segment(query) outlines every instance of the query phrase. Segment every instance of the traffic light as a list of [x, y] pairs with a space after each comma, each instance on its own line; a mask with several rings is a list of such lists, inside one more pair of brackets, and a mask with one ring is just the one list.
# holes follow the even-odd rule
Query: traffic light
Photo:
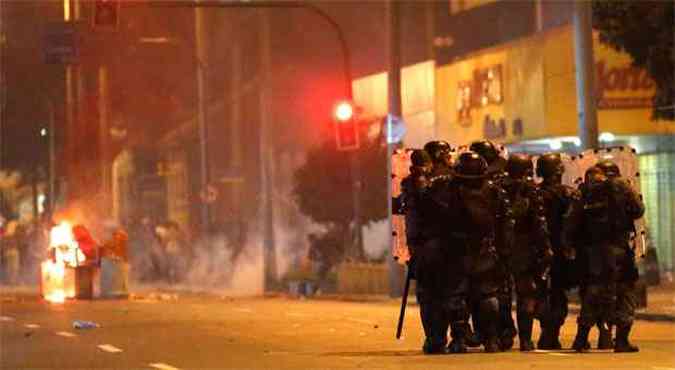
[[345, 101], [341, 101], [336, 104], [333, 112], [335, 124], [335, 130], [337, 149], [345, 151], [354, 150], [359, 148], [359, 135], [358, 124], [354, 116], [354, 107], [351, 102]]
[[93, 24], [95, 28], [106, 29], [116, 29], [119, 21], [119, 0], [95, 0], [94, 3]]

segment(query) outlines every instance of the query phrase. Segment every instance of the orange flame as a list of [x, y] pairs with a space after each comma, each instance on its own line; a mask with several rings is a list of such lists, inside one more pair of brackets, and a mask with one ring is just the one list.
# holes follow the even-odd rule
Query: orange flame
[[75, 267], [86, 258], [79, 248], [77, 243], [74, 239], [72, 231], [72, 227], [69, 223], [64, 221], [50, 230], [50, 243], [49, 248], [52, 249], [52, 257], [42, 263], [42, 289], [43, 297], [48, 301], [54, 303], [63, 303], [66, 298], [71, 298], [75, 296], [74, 280], [72, 276], [73, 269], [66, 269], [66, 267]]

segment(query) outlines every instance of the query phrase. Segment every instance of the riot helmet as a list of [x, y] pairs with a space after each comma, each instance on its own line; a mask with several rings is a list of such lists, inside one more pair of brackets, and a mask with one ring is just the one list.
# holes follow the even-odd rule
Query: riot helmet
[[541, 156], [537, 159], [536, 168], [536, 173], [538, 177], [545, 178], [550, 178], [556, 176], [561, 177], [563, 174], [565, 169], [564, 168], [561, 157], [559, 153], [546, 153]]
[[431, 141], [425, 144], [424, 149], [429, 155], [434, 163], [447, 163], [449, 156], [453, 149], [448, 142], [441, 140], [436, 141]]
[[493, 163], [499, 156], [499, 152], [495, 145], [491, 141], [487, 140], [476, 141], [471, 143], [469, 150], [478, 154], [489, 164]]
[[611, 160], [607, 159], [602, 159], [604, 160], [599, 161], [595, 166], [602, 170], [608, 178], [616, 178], [621, 176], [620, 170], [617, 164]]
[[411, 156], [411, 162], [413, 166], [423, 167], [426, 166], [431, 165], [432, 160], [428, 153], [424, 150], [418, 149], [416, 149], [412, 151]]
[[530, 155], [522, 153], [514, 153], [509, 156], [506, 166], [505, 170], [511, 178], [517, 179], [521, 179], [532, 175], [533, 170], [533, 166], [532, 161]]
[[488, 165], [484, 158], [477, 153], [469, 151], [461, 154], [458, 159], [454, 167], [454, 173], [458, 178], [467, 179], [481, 179], [485, 177], [487, 173]]

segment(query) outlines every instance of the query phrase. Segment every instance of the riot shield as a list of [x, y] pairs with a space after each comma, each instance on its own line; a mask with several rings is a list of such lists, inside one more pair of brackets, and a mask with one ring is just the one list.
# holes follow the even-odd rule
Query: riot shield
[[[622, 179], [628, 182], [642, 197], [638, 157], [635, 149], [629, 146], [617, 146], [607, 148], [586, 150], [578, 155], [569, 157], [563, 157], [563, 162], [565, 166], [565, 174], [563, 177], [563, 183], [576, 188], [583, 180], [586, 170], [601, 160], [609, 159], [616, 163], [620, 170]], [[646, 241], [646, 225], [644, 217], [635, 221], [635, 229], [631, 236], [631, 241], [637, 257], [644, 257], [647, 248]]]
[[[410, 174], [411, 158], [412, 149], [396, 149], [392, 155], [392, 179], [391, 183], [392, 189], [392, 198], [398, 198], [401, 193], [401, 181]], [[404, 215], [397, 214], [393, 214], [392, 219], [393, 235], [392, 256], [397, 260], [399, 264], [405, 264], [410, 258], [410, 254], [407, 245]]]

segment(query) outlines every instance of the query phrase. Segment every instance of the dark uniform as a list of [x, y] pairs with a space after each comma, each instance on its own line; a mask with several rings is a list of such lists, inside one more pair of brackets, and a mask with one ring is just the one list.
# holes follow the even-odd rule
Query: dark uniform
[[[400, 207], [399, 214], [405, 215], [406, 239], [411, 257], [407, 267], [413, 272], [413, 277], [416, 269], [418, 250], [424, 245], [425, 241], [422, 231], [422, 220], [419, 207], [420, 196], [428, 184], [433, 162], [425, 150], [414, 150], [411, 155], [411, 160], [410, 175], [403, 179], [401, 183], [401, 194], [398, 199]], [[428, 339], [430, 337], [428, 309], [424, 304], [424, 299], [420, 299], [420, 295], [424, 296], [424, 284], [417, 281], [416, 289], [420, 310], [421, 320], [425, 335]]]
[[574, 201], [579, 198], [579, 193], [574, 188], [562, 184], [562, 177], [564, 169], [560, 155], [556, 153], [547, 153], [538, 158], [536, 172], [544, 180], [539, 186], [542, 197], [551, 244], [554, 255], [551, 267], [549, 284], [547, 291], [547, 302], [546, 313], [542, 320], [542, 332], [537, 345], [538, 349], [562, 349], [559, 339], [560, 330], [568, 313], [568, 300], [566, 291], [576, 285], [577, 281], [575, 261], [571, 259], [574, 255], [573, 251], [562, 249], [562, 235], [563, 219]]
[[475, 153], [462, 153], [456, 166], [453, 177], [445, 176], [435, 178], [429, 188], [423, 209], [434, 221], [426, 223], [429, 240], [420, 251], [420, 265], [418, 278], [428, 287], [433, 287], [433, 293], [426, 297], [432, 301], [431, 305], [441, 309], [437, 322], [432, 327], [432, 340], [435, 348], [445, 342], [448, 324], [452, 329], [453, 342], [448, 350], [453, 353], [466, 352], [467, 322], [469, 315], [468, 302], [478, 302], [485, 348], [489, 352], [498, 352], [497, 333], [498, 304], [496, 296], [500, 283], [497, 264], [508, 249], [510, 230], [513, 226], [507, 199], [501, 189], [485, 179], [487, 165], [483, 159]]
[[[513, 340], [517, 334], [516, 327], [512, 317], [513, 283], [506, 264], [503, 260], [500, 268], [502, 275], [502, 282], [498, 291], [499, 311], [498, 330], [500, 349], [505, 350], [510, 349], [513, 345]], [[470, 146], [470, 150], [479, 154], [488, 164], [487, 175], [487, 179], [498, 185], [505, 176], [506, 160], [500, 156], [496, 146], [488, 140], [474, 141]], [[474, 305], [472, 319], [474, 324], [474, 328], [478, 333], [478, 308]], [[476, 338], [474, 342], [480, 343], [480, 338]]]
[[[443, 141], [433, 141], [426, 144], [423, 152], [428, 154], [431, 161], [432, 166], [423, 186], [417, 181], [415, 195], [415, 205], [406, 219], [406, 226], [409, 248], [412, 244], [414, 259], [413, 271], [417, 281], [416, 290], [416, 296], [420, 309], [420, 314], [425, 332], [426, 338], [423, 348], [424, 353], [431, 354], [446, 352], [448, 321], [444, 311], [441, 295], [441, 284], [438, 275], [443, 268], [440, 259], [444, 250], [443, 245], [447, 242], [442, 231], [442, 213], [431, 197], [428, 180], [433, 179], [440, 184], [442, 178], [448, 177], [450, 173], [449, 155], [452, 149], [448, 143]], [[410, 188], [407, 183], [402, 183], [403, 189]]]
[[584, 255], [583, 277], [584, 291], [581, 310], [578, 320], [578, 330], [572, 348], [580, 352], [587, 350], [588, 335], [592, 326], [600, 322], [614, 324], [617, 328], [614, 352], [635, 352], [639, 349], [629, 343], [628, 338], [632, 325], [636, 306], [635, 283], [638, 278], [634, 252], [629, 243], [630, 233], [633, 229], [633, 221], [644, 215], [644, 206], [638, 194], [625, 182], [620, 179], [607, 177], [601, 166], [595, 166], [587, 171], [586, 181], [583, 186], [580, 200], [574, 203], [567, 216], [563, 236], [563, 244], [568, 245], [569, 241], [580, 235], [585, 236], [580, 247]]
[[551, 249], [549, 235], [546, 223], [541, 193], [531, 177], [533, 170], [531, 156], [524, 154], [514, 154], [509, 157], [506, 167], [508, 175], [502, 181], [502, 186], [507, 193], [510, 201], [515, 221], [515, 239], [508, 266], [514, 280], [517, 299], [517, 315], [518, 331], [521, 352], [535, 350], [531, 338], [534, 317], [541, 319], [544, 311], [546, 279], [553, 254]]

